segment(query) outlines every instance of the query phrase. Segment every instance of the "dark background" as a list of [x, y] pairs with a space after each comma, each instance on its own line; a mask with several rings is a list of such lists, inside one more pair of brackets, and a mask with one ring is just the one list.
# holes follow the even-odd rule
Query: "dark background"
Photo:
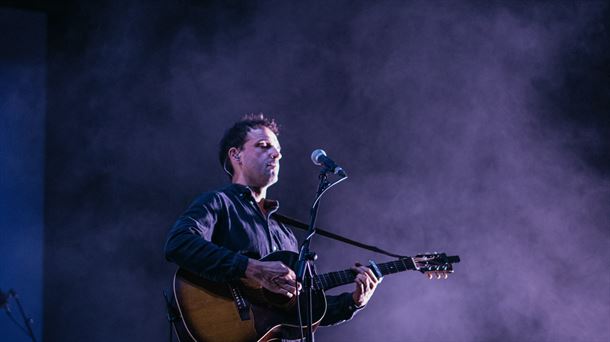
[[[282, 163], [281, 180], [268, 194], [281, 201], [284, 214], [306, 219], [318, 171], [308, 159], [312, 149], [322, 147], [349, 172], [351, 178], [331, 191], [323, 201], [318, 224], [328, 230], [404, 254], [441, 250], [463, 258], [449, 281], [430, 282], [415, 272], [386, 277], [368, 307], [352, 321], [337, 327], [320, 329], [316, 336], [322, 341], [607, 341], [610, 337], [609, 215], [610, 183], [610, 8], [604, 1], [492, 2], [366, 1], [256, 2], [133, 1], [6, 3], [6, 7], [47, 14], [47, 57], [44, 189], [44, 341], [163, 341], [167, 339], [162, 289], [168, 288], [175, 267], [163, 260], [165, 231], [198, 193], [221, 186], [227, 181], [216, 159], [217, 143], [225, 129], [243, 114], [263, 112], [281, 122]], [[390, 259], [318, 237], [312, 247], [318, 252], [320, 272], [346, 268], [355, 261]]]

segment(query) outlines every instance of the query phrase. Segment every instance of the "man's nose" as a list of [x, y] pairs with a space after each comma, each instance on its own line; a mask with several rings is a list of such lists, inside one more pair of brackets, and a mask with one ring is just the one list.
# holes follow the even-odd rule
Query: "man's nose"
[[282, 154], [281, 153], [278, 149], [274, 148], [272, 148], [271, 156], [273, 159], [280, 160], [282, 158]]

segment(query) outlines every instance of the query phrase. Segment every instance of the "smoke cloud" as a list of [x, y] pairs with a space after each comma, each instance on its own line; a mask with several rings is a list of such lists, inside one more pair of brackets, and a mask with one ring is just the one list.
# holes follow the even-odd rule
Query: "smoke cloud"
[[[216, 160], [217, 143], [225, 129], [244, 113], [265, 112], [282, 123], [282, 178], [269, 194], [281, 200], [283, 213], [306, 219], [318, 172], [309, 159], [312, 149], [321, 148], [346, 169], [351, 178], [330, 191], [321, 203], [319, 226], [405, 255], [438, 250], [462, 256], [451, 279], [432, 282], [415, 273], [387, 276], [366, 309], [347, 324], [318, 330], [318, 340], [457, 341], [606, 341], [609, 337], [610, 279], [604, 267], [609, 259], [608, 207], [610, 192], [608, 179], [584, 159], [578, 146], [600, 148], [595, 131], [568, 120], [548, 91], [561, 92], [569, 56], [589, 43], [586, 32], [602, 24], [608, 9], [604, 3], [527, 4], [396, 2], [317, 2], [305, 4], [273, 1], [235, 5], [181, 3], [170, 5], [110, 5], [84, 9], [87, 19], [73, 26], [88, 28], [84, 39], [72, 28], [55, 28], [76, 46], [59, 46], [51, 58], [50, 78], [59, 84], [50, 105], [48, 183], [49, 271], [47, 295], [79, 292], [53, 316], [46, 314], [47, 340], [119, 340], [136, 325], [141, 339], [160, 342], [166, 335], [160, 290], [168, 285], [172, 267], [162, 259], [165, 232], [195, 194], [221, 186], [227, 180]], [[390, 259], [316, 237], [312, 247], [319, 255], [319, 272], [348, 268], [355, 261]], [[84, 306], [91, 308], [85, 316], [69, 314]], [[59, 299], [50, 298], [45, 306], [59, 305]]]

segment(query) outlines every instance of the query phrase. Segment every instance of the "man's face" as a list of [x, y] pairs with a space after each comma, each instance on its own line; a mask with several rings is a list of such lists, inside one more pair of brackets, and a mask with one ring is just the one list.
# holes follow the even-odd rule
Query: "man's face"
[[260, 187], [264, 187], [269, 186], [277, 182], [279, 173], [280, 166], [279, 161], [282, 156], [280, 152], [281, 148], [276, 135], [267, 127], [253, 129], [248, 132], [244, 145], [239, 153], [239, 159], [241, 170], [242, 178], [246, 185]]

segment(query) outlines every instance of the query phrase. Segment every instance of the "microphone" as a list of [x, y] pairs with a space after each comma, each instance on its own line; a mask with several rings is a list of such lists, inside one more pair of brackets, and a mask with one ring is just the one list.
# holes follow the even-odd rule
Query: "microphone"
[[321, 149], [317, 149], [312, 152], [311, 157], [312, 162], [317, 165], [325, 167], [333, 173], [342, 177], [347, 177], [346, 172], [331, 159], [327, 155], [325, 151]]

